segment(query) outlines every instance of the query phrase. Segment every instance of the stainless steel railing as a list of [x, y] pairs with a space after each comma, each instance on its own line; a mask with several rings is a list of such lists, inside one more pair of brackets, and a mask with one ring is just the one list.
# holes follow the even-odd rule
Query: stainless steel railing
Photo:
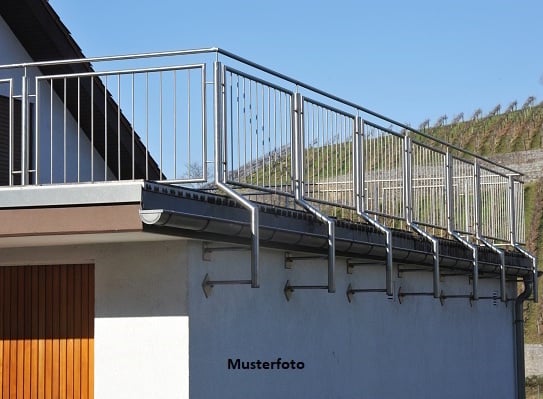
[[[220, 49], [207, 49], [43, 62], [0, 66], [0, 95], [9, 99], [10, 108], [3, 118], [9, 146], [4, 167], [5, 185], [38, 184], [144, 179], [209, 188], [217, 181], [216, 170], [223, 175], [220, 181], [249, 199], [285, 206], [300, 207], [295, 200], [298, 184], [303, 185], [303, 200], [331, 217], [353, 219], [361, 211], [383, 226], [405, 228], [412, 222], [436, 235], [446, 236], [451, 228], [469, 241], [475, 241], [478, 235], [496, 243], [524, 242], [524, 202], [521, 176], [517, 172], [434, 138], [358, 105]], [[218, 59], [222, 62], [219, 92], [213, 91], [217, 83], [213, 70]], [[215, 132], [207, 127], [220, 123], [220, 150], [216, 148]], [[213, 112], [215, 92], [221, 95], [221, 112]], [[300, 182], [294, 182], [294, 165], [300, 165]], [[300, 109], [294, 110], [294, 95], [301, 97]], [[213, 115], [220, 115], [221, 121], [213, 121]], [[216, 168], [208, 168], [210, 163], [221, 164]]]

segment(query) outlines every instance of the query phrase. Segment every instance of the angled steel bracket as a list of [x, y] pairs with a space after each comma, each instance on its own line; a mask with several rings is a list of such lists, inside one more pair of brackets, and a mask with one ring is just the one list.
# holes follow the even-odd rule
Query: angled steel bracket
[[404, 137], [404, 202], [405, 206], [404, 215], [407, 226], [432, 244], [432, 248], [434, 264], [433, 271], [433, 294], [434, 298], [441, 299], [440, 276], [440, 261], [439, 240], [418, 226], [418, 225], [413, 219], [412, 166], [411, 158], [412, 156], [412, 142], [407, 132]]
[[500, 300], [503, 302], [507, 302], [506, 287], [506, 281], [505, 258], [505, 251], [497, 247], [482, 237], [478, 237], [479, 241], [484, 245], [489, 248], [493, 251], [499, 256], [500, 260]]
[[292, 104], [292, 140], [293, 144], [292, 149], [292, 185], [296, 203], [312, 214], [321, 222], [327, 226], [328, 258], [328, 278], [327, 285], [290, 285], [288, 280], [284, 289], [287, 300], [291, 300], [290, 299], [294, 290], [305, 289], [327, 289], [329, 293], [335, 293], [335, 221], [331, 218], [325, 215], [316, 208], [304, 200], [303, 163], [303, 99], [300, 93], [294, 93]]
[[214, 124], [215, 146], [214, 163], [215, 183], [216, 187], [233, 199], [250, 212], [251, 240], [251, 276], [250, 280], [211, 280], [207, 274], [202, 284], [206, 298], [210, 295], [212, 288], [216, 285], [227, 285], [250, 284], [252, 288], [259, 288], [258, 274], [259, 268], [259, 252], [260, 248], [259, 235], [259, 208], [249, 200], [230, 188], [225, 184], [226, 170], [226, 162], [224, 154], [224, 150], [226, 139], [224, 129], [225, 123], [224, 80], [224, 69], [219, 61], [214, 62]]
[[469, 248], [472, 253], [472, 300], [479, 300], [478, 289], [478, 283], [479, 275], [478, 268], [479, 264], [478, 259], [478, 246], [470, 242], [459, 234], [455, 229], [454, 217], [453, 178], [453, 158], [451, 153], [447, 151], [446, 158], [446, 191], [447, 213], [447, 231], [450, 236], [468, 248]]
[[[347, 297], [350, 303], [355, 293], [384, 292], [390, 297], [394, 297], [393, 282], [392, 278], [393, 272], [392, 241], [392, 234], [391, 230], [371, 217], [366, 211], [367, 208], [364, 184], [365, 183], [364, 138], [363, 120], [359, 117], [356, 117], [354, 128], [354, 154], [353, 159], [354, 199], [356, 206], [356, 212], [359, 217], [385, 235], [385, 248], [386, 252], [385, 267], [385, 288], [365, 289], [357, 289], [350, 286], [347, 291]], [[347, 272], [353, 271], [350, 267], [348, 262], [347, 267]]]

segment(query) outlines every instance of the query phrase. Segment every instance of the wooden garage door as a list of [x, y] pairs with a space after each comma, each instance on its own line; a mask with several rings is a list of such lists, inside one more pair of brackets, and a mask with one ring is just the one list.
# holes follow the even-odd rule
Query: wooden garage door
[[94, 265], [54, 265], [52, 266], [26, 266], [0, 267], [0, 399], [39, 398], [93, 398], [94, 316]]

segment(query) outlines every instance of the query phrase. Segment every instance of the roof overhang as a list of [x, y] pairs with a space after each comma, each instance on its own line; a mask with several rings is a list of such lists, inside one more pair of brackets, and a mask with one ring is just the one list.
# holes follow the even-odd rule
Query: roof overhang
[[[214, 193], [140, 181], [0, 188], [0, 247], [12, 247], [172, 239], [192, 239], [249, 245], [251, 236], [249, 213], [230, 198]], [[319, 222], [310, 213], [259, 203], [260, 246], [295, 252], [327, 254], [327, 227]], [[384, 235], [368, 224], [337, 220], [336, 225], [336, 255], [345, 257], [371, 260], [379, 263], [385, 260], [386, 248]], [[393, 233], [393, 260], [398, 264], [409, 264], [424, 268], [433, 268], [433, 254], [431, 244], [417, 235], [396, 229]], [[440, 266], [463, 273], [470, 273], [472, 266], [472, 252], [455, 240], [440, 239]], [[506, 273], [511, 277], [531, 274], [531, 262], [520, 253], [506, 251]], [[484, 247], [479, 247], [479, 272], [496, 275], [500, 272], [500, 261], [495, 253]]]

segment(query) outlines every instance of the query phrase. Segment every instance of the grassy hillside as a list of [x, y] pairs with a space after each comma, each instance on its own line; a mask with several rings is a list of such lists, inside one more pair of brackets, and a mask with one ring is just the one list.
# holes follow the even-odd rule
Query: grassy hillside
[[[466, 121], [462, 114], [454, 117], [451, 123], [445, 124], [449, 118], [443, 115], [433, 127], [427, 121], [419, 127], [424, 132], [481, 155], [488, 157], [498, 154], [537, 149], [543, 148], [543, 103], [534, 106], [535, 98], [531, 97], [518, 109], [516, 102], [509, 105], [503, 113], [499, 105], [486, 116], [482, 116], [482, 112], [478, 110]], [[539, 270], [543, 270], [543, 178], [525, 183], [525, 206], [527, 249], [538, 256]], [[539, 303], [526, 302], [526, 325], [525, 334], [527, 343], [543, 343], [543, 279], [539, 281]]]

